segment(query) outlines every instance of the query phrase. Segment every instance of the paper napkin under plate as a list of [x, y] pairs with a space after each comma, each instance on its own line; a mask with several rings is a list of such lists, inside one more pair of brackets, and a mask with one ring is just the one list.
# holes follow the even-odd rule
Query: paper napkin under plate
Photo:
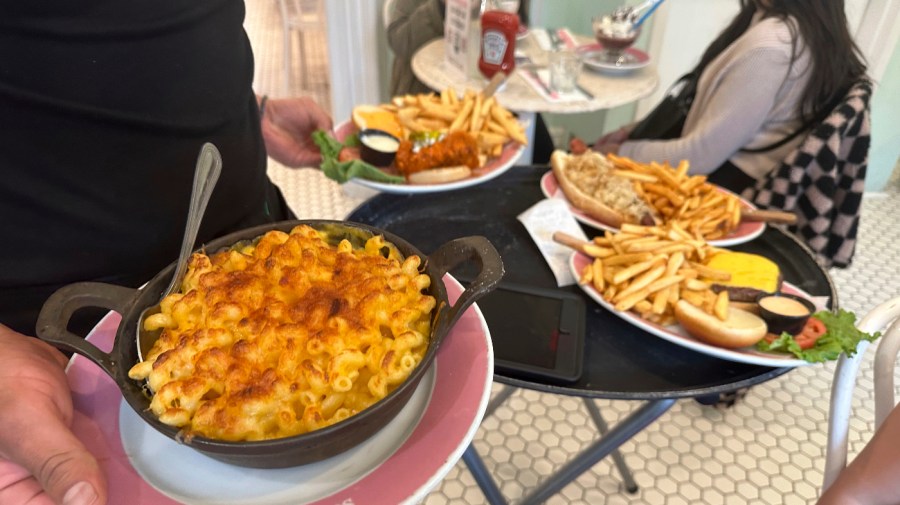
[[552, 198], [540, 201], [521, 214], [517, 218], [525, 227], [552, 271], [559, 287], [571, 285], [577, 282], [569, 267], [568, 261], [574, 250], [553, 241], [552, 235], [557, 231], [561, 231], [587, 241], [586, 235], [572, 215], [568, 204], [560, 199]]
[[517, 71], [523, 80], [527, 83], [544, 99], [549, 102], [556, 103], [584, 101], [593, 99], [577, 86], [572, 92], [563, 93], [551, 90], [549, 85], [550, 79], [550, 71], [547, 69], [523, 69]]

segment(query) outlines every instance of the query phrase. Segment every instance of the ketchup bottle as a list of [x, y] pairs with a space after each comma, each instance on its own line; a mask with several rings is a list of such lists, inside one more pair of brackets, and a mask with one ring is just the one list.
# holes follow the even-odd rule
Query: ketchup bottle
[[482, 34], [481, 47], [481, 56], [478, 63], [479, 71], [490, 80], [499, 70], [509, 75], [515, 68], [515, 49], [516, 37], [519, 25], [519, 16], [514, 12], [509, 12], [504, 10], [490, 9], [483, 13], [481, 19]]

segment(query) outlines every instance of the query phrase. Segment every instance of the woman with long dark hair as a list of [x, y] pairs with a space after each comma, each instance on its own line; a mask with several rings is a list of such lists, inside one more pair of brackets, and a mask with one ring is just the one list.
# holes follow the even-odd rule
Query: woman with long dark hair
[[866, 65], [850, 34], [842, 0], [740, 0], [741, 8], [738, 14], [706, 50], [693, 71], [699, 78], [694, 99], [679, 138], [667, 140], [628, 140], [633, 125], [605, 135], [595, 145], [595, 150], [622, 155], [643, 162], [689, 160], [692, 173], [709, 174], [711, 181], [739, 192], [767, 175], [803, 140], [803, 134], [817, 121], [821, 121], [857, 81], [865, 77]]

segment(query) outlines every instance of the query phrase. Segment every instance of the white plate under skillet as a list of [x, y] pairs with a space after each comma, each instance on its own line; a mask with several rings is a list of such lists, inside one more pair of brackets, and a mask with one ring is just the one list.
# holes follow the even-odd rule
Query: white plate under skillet
[[[637, 314], [630, 311], [618, 311], [590, 284], [579, 284], [586, 294], [607, 310], [629, 323], [647, 332], [677, 345], [705, 354], [726, 360], [762, 366], [777, 367], [796, 367], [810, 364], [789, 354], [759, 351], [753, 347], [747, 347], [735, 349], [726, 349], [701, 342], [690, 335], [678, 324], [663, 326], [644, 319]], [[592, 258], [580, 253], [573, 253], [569, 260], [570, 268], [575, 278], [579, 278], [585, 266], [591, 263]], [[802, 296], [812, 300], [811, 295], [784, 281], [782, 288], [783, 292]]]
[[[100, 368], [81, 356], [73, 357], [67, 369], [75, 410], [71, 429], [99, 462], [109, 481], [109, 504], [148, 505], [176, 505], [180, 503], [195, 505], [327, 505], [354, 504], [381, 505], [420, 503], [456, 463], [473, 438], [487, 406], [493, 378], [493, 352], [488, 329], [479, 308], [475, 304], [464, 313], [446, 337], [431, 369], [426, 373], [408, 403], [390, 423], [360, 445], [324, 461], [293, 468], [277, 469], [257, 469], [232, 466], [205, 456], [163, 436], [137, 416], [122, 398], [118, 387]], [[87, 337], [101, 349], [110, 349], [121, 317], [111, 311]], [[444, 279], [450, 301], [455, 301], [463, 289], [449, 274]]]

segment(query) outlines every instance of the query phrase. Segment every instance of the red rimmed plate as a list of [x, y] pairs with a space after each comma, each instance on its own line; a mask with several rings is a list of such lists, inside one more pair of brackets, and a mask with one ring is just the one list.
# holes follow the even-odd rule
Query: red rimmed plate
[[597, 42], [580, 46], [576, 49], [584, 56], [584, 65], [592, 70], [610, 73], [616, 73], [627, 72], [642, 68], [650, 64], [650, 56], [645, 52], [633, 47], [628, 48], [623, 52], [623, 56], [616, 61], [611, 61], [602, 44]]
[[[524, 151], [525, 147], [515, 142], [509, 142], [504, 147], [499, 157], [489, 160], [485, 166], [474, 170], [471, 177], [454, 182], [438, 184], [396, 184], [386, 183], [357, 178], [352, 180], [357, 183], [370, 188], [389, 193], [404, 194], [418, 194], [461, 189], [486, 182], [501, 175], [513, 166], [520, 157]], [[338, 140], [343, 142], [346, 137], [357, 131], [352, 122], [347, 121], [335, 127], [335, 136]]]
[[[752, 347], [733, 349], [727, 349], [718, 347], [701, 342], [690, 335], [679, 325], [662, 326], [642, 318], [637, 314], [630, 311], [617, 311], [592, 285], [579, 284], [583, 291], [604, 308], [629, 323], [645, 331], [675, 344], [712, 356], [722, 359], [762, 366], [777, 367], [792, 367], [808, 365], [807, 361], [796, 358], [792, 355], [759, 351]], [[580, 253], [573, 253], [569, 262], [571, 271], [575, 277], [579, 278], [584, 268], [592, 262], [592, 258]], [[812, 296], [789, 283], [783, 282], [782, 291], [786, 293], [795, 294], [812, 300]]]
[[[371, 504], [419, 503], [452, 468], [474, 436], [485, 411], [493, 377], [493, 352], [487, 325], [476, 305], [463, 314], [443, 343], [432, 369], [426, 374], [410, 401], [392, 422], [365, 443], [328, 460], [295, 468], [268, 470], [235, 467], [204, 456], [165, 437], [147, 425], [124, 402], [115, 383], [97, 367], [78, 355], [72, 358], [67, 371], [75, 408], [72, 430], [98, 459], [108, 478], [110, 502], [137, 505], [171, 505], [184, 502], [200, 505], [272, 505], [364, 503]], [[109, 350], [121, 317], [110, 312], [87, 337], [103, 350]], [[463, 287], [448, 275], [444, 279], [451, 302], [455, 302]]]
[[[571, 204], [560, 189], [554, 174], [550, 170], [542, 176], [540, 183], [541, 189], [546, 198], [558, 198], [566, 201], [573, 215], [579, 222], [597, 229], [617, 232], [619, 229], [599, 221], [586, 214]], [[754, 239], [764, 232], [766, 226], [765, 222], [758, 222], [742, 221], [737, 228], [724, 238], [707, 241], [712, 245], [719, 247], [723, 247], [740, 244]], [[757, 209], [754, 205], [744, 199], [740, 199], [742, 206], [751, 209]], [[720, 188], [721, 191], [729, 192], [723, 188]]]

